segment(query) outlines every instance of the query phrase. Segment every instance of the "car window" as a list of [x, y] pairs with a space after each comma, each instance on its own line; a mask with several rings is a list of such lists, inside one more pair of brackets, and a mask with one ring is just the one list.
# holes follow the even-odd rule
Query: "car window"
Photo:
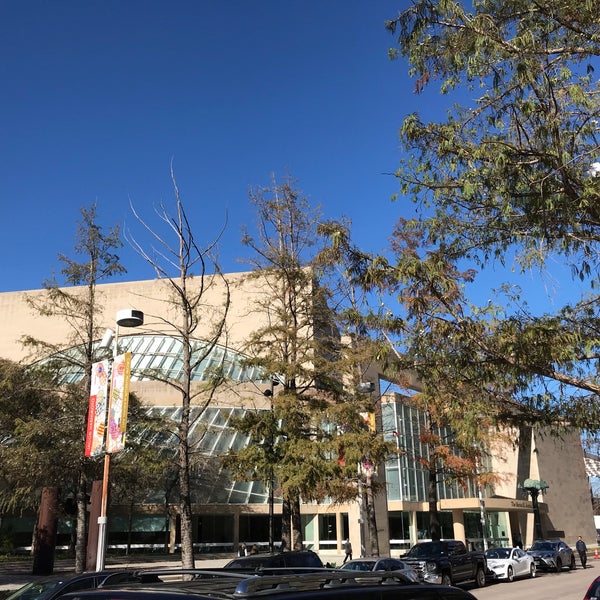
[[83, 578], [66, 584], [60, 594], [64, 594], [81, 590], [88, 589], [92, 589], [97, 587], [97, 577], [91, 577], [87, 578]]
[[437, 542], [427, 542], [423, 543], [417, 544], [410, 549], [406, 556], [413, 558], [427, 558], [442, 553], [443, 549], [441, 543]]
[[58, 578], [51, 581], [41, 581], [33, 582], [22, 587], [6, 598], [6, 600], [36, 600], [36, 599], [50, 594], [52, 590], [60, 584], [62, 580]]
[[534, 542], [530, 549], [532, 550], [536, 550], [551, 551], [554, 549], [552, 544], [549, 542]]
[[322, 563], [316, 554], [309, 553], [295, 554], [289, 553], [285, 553], [285, 560], [286, 566], [297, 567], [322, 567]]
[[344, 565], [343, 565], [342, 569], [348, 570], [359, 571], [371, 571], [374, 566], [374, 561], [353, 561]]

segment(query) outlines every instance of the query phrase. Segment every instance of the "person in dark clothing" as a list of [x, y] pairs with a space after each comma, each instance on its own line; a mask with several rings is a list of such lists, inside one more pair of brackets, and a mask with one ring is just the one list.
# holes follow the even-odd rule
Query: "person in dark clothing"
[[576, 543], [576, 549], [579, 555], [581, 563], [583, 568], [586, 568], [587, 562], [587, 549], [586, 545], [581, 536], [580, 535]]

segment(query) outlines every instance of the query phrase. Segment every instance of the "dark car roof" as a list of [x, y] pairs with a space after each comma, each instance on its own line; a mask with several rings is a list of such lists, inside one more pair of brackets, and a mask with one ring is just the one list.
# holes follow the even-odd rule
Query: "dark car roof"
[[223, 569], [250, 569], [264, 567], [300, 567], [323, 568], [323, 564], [320, 558], [315, 552], [308, 550], [302, 551], [292, 551], [273, 554], [255, 554], [234, 559], [225, 565]]
[[115, 583], [122, 583], [133, 580], [133, 569], [127, 570], [108, 570], [96, 572], [88, 572], [75, 575], [66, 573], [53, 575], [41, 578], [27, 584], [16, 590], [7, 597], [6, 600], [52, 600], [61, 596], [66, 593], [82, 588], [88, 588], [92, 589], [100, 585], [107, 580], [111, 580]]
[[351, 570], [353, 567], [357, 569], [364, 567], [373, 570], [376, 566], [384, 570], [384, 567], [407, 568], [413, 568], [401, 559], [397, 559], [392, 557], [365, 557], [363, 558], [355, 559], [348, 561], [341, 566], [340, 569], [345, 570]]
[[223, 578], [197, 580], [172, 584], [134, 585], [83, 591], [66, 595], [63, 600], [235, 600], [257, 598], [274, 600], [475, 600], [474, 596], [468, 592], [460, 589], [446, 586], [406, 583], [397, 578], [392, 572], [382, 573], [368, 573], [364, 572], [354, 575], [337, 570], [331, 570], [327, 572], [273, 576], [253, 576], [240, 579], [233, 574], [228, 575], [223, 572]]

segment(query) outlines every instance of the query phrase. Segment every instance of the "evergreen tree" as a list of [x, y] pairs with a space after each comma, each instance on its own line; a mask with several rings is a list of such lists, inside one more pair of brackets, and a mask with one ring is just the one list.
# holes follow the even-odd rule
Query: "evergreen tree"
[[331, 290], [320, 282], [324, 274], [318, 260], [320, 236], [316, 233], [321, 215], [294, 186], [295, 182], [288, 176], [281, 184], [273, 179], [273, 186], [252, 191], [250, 199], [257, 211], [257, 237], [246, 232], [242, 241], [254, 251], [252, 277], [265, 292], [252, 309], [267, 317], [265, 325], [255, 330], [249, 338], [246, 350], [249, 363], [260, 367], [267, 376], [277, 381], [270, 411], [249, 412], [237, 424], [238, 429], [251, 437], [253, 443], [227, 457], [226, 462], [237, 477], [262, 480], [268, 485], [274, 479], [280, 487], [282, 496], [282, 547], [300, 549], [303, 541], [300, 523], [300, 501], [320, 501], [328, 497], [340, 501], [355, 500], [359, 492], [357, 465], [363, 464], [367, 453], [376, 462], [389, 452], [388, 444], [367, 429], [361, 410], [373, 410], [367, 399], [356, 391], [357, 373], [349, 373], [350, 356], [336, 326], [336, 316], [328, 306]]
[[[86, 541], [86, 498], [88, 478], [86, 468], [89, 461], [84, 458], [84, 442], [86, 426], [85, 414], [90, 392], [92, 363], [98, 358], [95, 341], [101, 337], [97, 319], [101, 309], [101, 300], [98, 296], [97, 284], [125, 271], [114, 251], [122, 246], [118, 226], [106, 232], [97, 223], [96, 205], [92, 204], [89, 208], [82, 208], [74, 246], [74, 258], [59, 253], [59, 260], [62, 264], [60, 282], [54, 276], [43, 284], [45, 293], [41, 295], [30, 294], [25, 298], [39, 314], [52, 318], [62, 318], [70, 325], [70, 336], [58, 346], [29, 336], [24, 341], [38, 357], [53, 357], [48, 366], [56, 367], [57, 384], [61, 383], [60, 372], [70, 365], [83, 369], [84, 379], [70, 397], [75, 404], [81, 407], [77, 424], [80, 446], [73, 455], [79, 458], [76, 492], [77, 512], [77, 527], [75, 548], [76, 558], [76, 573], [85, 571]], [[77, 347], [80, 351], [70, 352], [71, 347]]]

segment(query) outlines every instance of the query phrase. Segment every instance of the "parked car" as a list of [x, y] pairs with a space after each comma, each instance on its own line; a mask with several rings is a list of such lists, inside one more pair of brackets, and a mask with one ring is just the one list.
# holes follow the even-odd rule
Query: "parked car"
[[67, 593], [88, 589], [94, 589], [106, 583], [115, 584], [120, 584], [128, 582], [138, 582], [142, 580], [135, 573], [133, 569], [128, 570], [110, 570], [95, 572], [90, 572], [77, 575], [67, 574], [58, 574], [35, 580], [18, 589], [8, 596], [5, 600], [53, 600]]
[[526, 552], [534, 558], [537, 569], [560, 572], [566, 566], [571, 570], [575, 568], [575, 556], [573, 551], [566, 543], [561, 540], [536, 540]]
[[491, 579], [502, 580], [511, 582], [518, 577], [535, 577], [536, 573], [536, 566], [534, 557], [526, 553], [521, 549], [517, 547], [511, 548], [494, 548], [488, 549], [485, 553], [487, 561], [488, 571], [488, 575]]
[[595, 600], [600, 597], [600, 576], [597, 576], [592, 582], [588, 588], [583, 600]]
[[291, 551], [272, 554], [266, 553], [263, 554], [259, 553], [233, 559], [223, 567], [227, 570], [239, 570], [244, 571], [260, 569], [284, 568], [289, 569], [293, 568], [306, 569], [323, 569], [324, 565], [318, 555], [314, 552], [310, 550], [303, 550], [301, 551]]
[[399, 572], [406, 576], [410, 581], [419, 582], [419, 577], [417, 571], [411, 566], [399, 559], [388, 557], [382, 557], [374, 558], [367, 558], [353, 559], [343, 564], [340, 568], [341, 570], [364, 571], [368, 572], [389, 571]]
[[420, 580], [429, 583], [435, 583], [445, 585], [454, 585], [471, 581], [475, 581], [477, 587], [483, 587], [486, 583], [487, 562], [484, 553], [479, 551], [468, 551], [464, 543], [459, 540], [442, 540], [438, 541], [421, 542], [414, 545], [409, 552], [401, 557], [403, 561], [412, 566], [417, 570]]

